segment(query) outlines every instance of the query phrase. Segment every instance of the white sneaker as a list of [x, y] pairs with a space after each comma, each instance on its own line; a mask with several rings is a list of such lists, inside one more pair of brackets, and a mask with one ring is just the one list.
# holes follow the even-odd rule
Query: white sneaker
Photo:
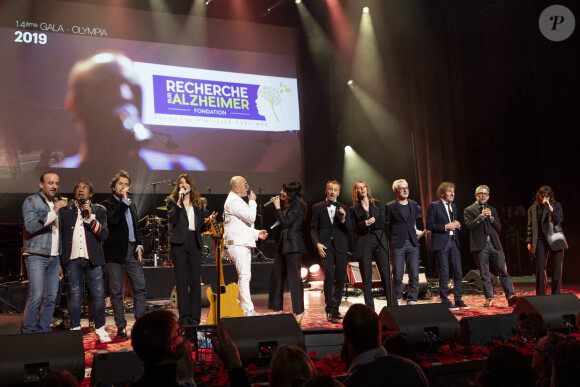
[[100, 342], [101, 343], [106, 343], [111, 342], [111, 340], [103, 325], [103, 327], [96, 329], [95, 330], [96, 340], [97, 338]]
[[417, 304], [417, 301], [409, 300], [411, 301], [407, 301], [407, 305], [412, 306]]
[[256, 310], [253, 309], [246, 311], [244, 314], [245, 317], [258, 316], [258, 314], [254, 311]]
[[71, 331], [80, 330], [81, 330], [81, 328], [79, 325], [78, 327], [70, 328]]
[[404, 305], [403, 302], [403, 300], [401, 299], [397, 299], [397, 305], [400, 306]]

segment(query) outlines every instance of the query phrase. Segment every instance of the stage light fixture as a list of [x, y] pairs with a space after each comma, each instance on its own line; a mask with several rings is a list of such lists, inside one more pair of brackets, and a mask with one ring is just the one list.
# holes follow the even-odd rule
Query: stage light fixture
[[368, 13], [370, 12], [369, 7], [363, 7], [362, 11], [364, 12], [362, 13]]
[[346, 150], [344, 151], [348, 153], [352, 152], [353, 149], [352, 148], [350, 145], [346, 145], [348, 146], [345, 146], [344, 150]]
[[352, 80], [348, 80], [347, 83], [347, 85], [350, 86], [355, 82], [351, 79]]
[[316, 264], [313, 264], [308, 270], [311, 274], [313, 274], [317, 273], [320, 269], [320, 265]]
[[299, 0], [295, 0], [296, 5], [297, 4], [299, 4], [303, 1]]
[[301, 267], [301, 277], [303, 282], [307, 282], [309, 274], [309, 269], [305, 267]]

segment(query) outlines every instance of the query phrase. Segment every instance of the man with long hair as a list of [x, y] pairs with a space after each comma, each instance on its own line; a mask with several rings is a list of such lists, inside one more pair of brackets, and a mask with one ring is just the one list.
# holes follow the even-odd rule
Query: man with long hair
[[146, 286], [142, 263], [143, 259], [143, 249], [140, 231], [138, 227], [138, 218], [135, 204], [129, 197], [131, 182], [130, 175], [122, 169], [110, 180], [110, 187], [113, 195], [101, 203], [107, 209], [107, 223], [109, 230], [109, 236], [103, 245], [111, 300], [118, 337], [127, 339], [125, 312], [123, 300], [123, 271], [127, 274], [133, 289], [133, 301], [135, 320], [146, 313]]

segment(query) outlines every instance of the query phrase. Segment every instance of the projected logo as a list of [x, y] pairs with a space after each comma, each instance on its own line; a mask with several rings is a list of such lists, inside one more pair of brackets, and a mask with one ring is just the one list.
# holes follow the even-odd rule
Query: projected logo
[[299, 131], [299, 117], [296, 79], [282, 78], [185, 68], [140, 63], [136, 65], [140, 75], [144, 91], [144, 120], [146, 124], [246, 130], [275, 131]]

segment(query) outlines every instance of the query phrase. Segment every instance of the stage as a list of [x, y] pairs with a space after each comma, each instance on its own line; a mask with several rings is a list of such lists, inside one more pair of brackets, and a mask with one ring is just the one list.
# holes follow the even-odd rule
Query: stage
[[[305, 338], [307, 351], [315, 361], [316, 366], [321, 372], [339, 375], [344, 374], [345, 366], [340, 360], [339, 354], [342, 337], [341, 324], [330, 323], [326, 320], [321, 282], [315, 282], [304, 293], [306, 313], [301, 326]], [[483, 345], [462, 346], [446, 345], [428, 353], [419, 353], [419, 359], [423, 367], [429, 370], [430, 374], [438, 378], [440, 385], [446, 385], [444, 380], [457, 380], [457, 374], [470, 379], [481, 368], [488, 349]], [[463, 299], [470, 308], [452, 312], [453, 316], [458, 320], [483, 316], [508, 316], [514, 308], [508, 306], [499, 285], [495, 285], [496, 296], [493, 307], [483, 307], [484, 295], [474, 294], [464, 294]], [[88, 328], [88, 322], [85, 318], [82, 322], [85, 354], [85, 378], [82, 385], [89, 386], [94, 354], [98, 354], [101, 358], [107, 359], [106, 353], [131, 351], [130, 339], [122, 341], [115, 339], [109, 344], [95, 343], [93, 329]], [[202, 366], [197, 369], [200, 373], [199, 386], [222, 385], [227, 381], [227, 376], [219, 368]], [[517, 297], [532, 296], [535, 292], [534, 277], [515, 277], [514, 285]], [[268, 294], [254, 294], [252, 298], [258, 315], [269, 315], [273, 312], [267, 309]], [[364, 302], [361, 294], [344, 297], [339, 311], [344, 315], [352, 304]], [[268, 370], [254, 367], [250, 372], [252, 381], [259, 385], [267, 380]], [[517, 338], [509, 341], [530, 356], [533, 354], [533, 340], [523, 342]], [[149, 300], [149, 308], [171, 308], [171, 300]], [[439, 303], [438, 297], [429, 292], [424, 299], [419, 300], [419, 305]], [[375, 300], [375, 309], [379, 314], [386, 305], [385, 297], [377, 296]], [[107, 316], [107, 329], [113, 339], [116, 331], [112, 316]], [[580, 295], [580, 286], [565, 286], [563, 292]], [[284, 303], [284, 312], [291, 313], [290, 294], [285, 292]], [[126, 354], [122, 357], [123, 362], [134, 362], [135, 358]], [[127, 313], [129, 322], [128, 329], [129, 333], [134, 320], [131, 314]], [[205, 324], [207, 308], [202, 309], [202, 325]], [[412, 311], [416, 306], [400, 306], [406, 311]], [[105, 361], [101, 367], [101, 373], [107, 367]], [[117, 362], [116, 358], [111, 356], [109, 362]], [[207, 350], [203, 356], [210, 357]], [[250, 316], [246, 319], [256, 319]]]

